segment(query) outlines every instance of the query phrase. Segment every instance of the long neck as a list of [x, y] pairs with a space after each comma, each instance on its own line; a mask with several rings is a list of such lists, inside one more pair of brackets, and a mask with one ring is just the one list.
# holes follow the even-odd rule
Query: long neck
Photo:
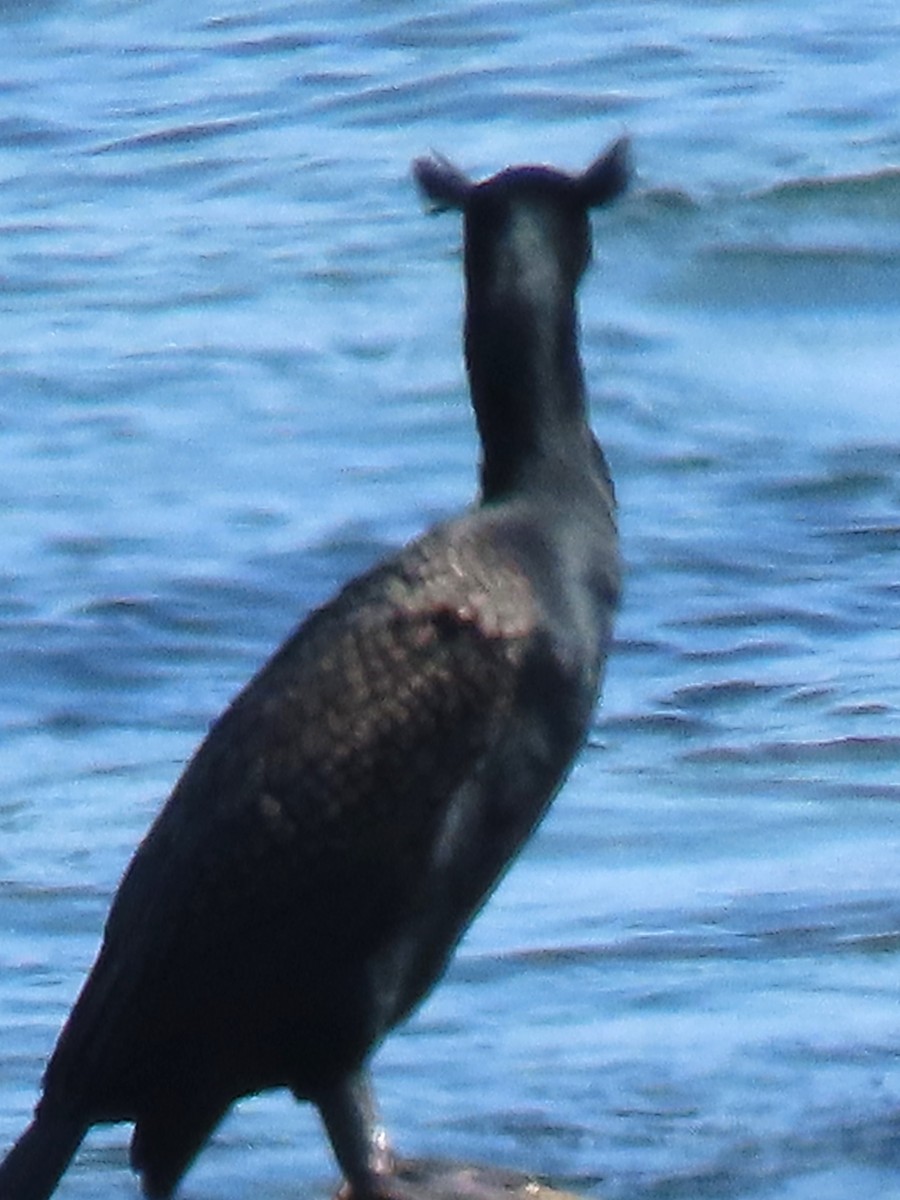
[[596, 451], [585, 417], [585, 392], [579, 354], [574, 294], [555, 279], [554, 286], [530, 287], [526, 272], [513, 288], [494, 289], [469, 283], [466, 314], [465, 345], [472, 400], [482, 444], [481, 486], [483, 499], [488, 502], [521, 490], [575, 477], [585, 470], [592, 470]]

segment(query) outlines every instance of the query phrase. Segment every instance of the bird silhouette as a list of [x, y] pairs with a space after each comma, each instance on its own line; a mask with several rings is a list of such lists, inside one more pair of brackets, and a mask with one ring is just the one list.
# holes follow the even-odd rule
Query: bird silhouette
[[262, 1089], [285, 1087], [318, 1107], [349, 1191], [357, 1197], [389, 1195], [394, 1158], [377, 1113], [368, 1076], [368, 1059], [386, 1034], [421, 1002], [443, 973], [457, 942], [553, 799], [584, 739], [600, 687], [620, 585], [614, 493], [604, 456], [589, 427], [578, 343], [576, 288], [591, 255], [589, 210], [613, 199], [628, 183], [627, 146], [620, 140], [579, 175], [534, 166], [510, 168], [478, 184], [438, 155], [414, 163], [415, 179], [433, 208], [461, 210], [465, 228], [465, 356], [481, 447], [480, 492], [473, 504], [353, 581], [300, 625], [211, 727], [128, 866], [110, 911], [99, 953], [49, 1061], [33, 1120], [0, 1167], [0, 1200], [44, 1200], [52, 1193], [90, 1125], [132, 1121], [131, 1161], [149, 1197], [168, 1197], [232, 1102]]

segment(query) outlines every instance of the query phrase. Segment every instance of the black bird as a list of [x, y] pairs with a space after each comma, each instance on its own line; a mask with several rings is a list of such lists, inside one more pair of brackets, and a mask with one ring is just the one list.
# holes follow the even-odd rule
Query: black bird
[[135, 854], [112, 905], [99, 955], [56, 1045], [32, 1122], [0, 1167], [0, 1200], [46, 1200], [92, 1123], [133, 1121], [131, 1161], [149, 1197], [168, 1197], [231, 1103], [242, 1096], [282, 1085], [317, 1106], [349, 1188], [358, 1198], [389, 1194], [393, 1159], [369, 1089], [366, 1061], [388, 1031], [412, 1011], [440, 978], [460, 937], [548, 806], [583, 740], [599, 690], [620, 585], [613, 488], [602, 452], [589, 429], [578, 344], [575, 290], [590, 257], [589, 209], [612, 200], [628, 183], [627, 149], [621, 140], [580, 175], [539, 167], [512, 168], [478, 184], [438, 156], [416, 162], [415, 178], [435, 209], [460, 208], [465, 217], [466, 361], [482, 450], [480, 495], [468, 511], [430, 531], [348, 585], [300, 626], [217, 720]]

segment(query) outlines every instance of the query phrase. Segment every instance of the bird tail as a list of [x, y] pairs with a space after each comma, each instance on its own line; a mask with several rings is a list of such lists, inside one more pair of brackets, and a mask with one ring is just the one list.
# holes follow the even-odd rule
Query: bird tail
[[86, 1127], [81, 1119], [69, 1115], [39, 1112], [0, 1164], [0, 1200], [48, 1200], [85, 1135]]

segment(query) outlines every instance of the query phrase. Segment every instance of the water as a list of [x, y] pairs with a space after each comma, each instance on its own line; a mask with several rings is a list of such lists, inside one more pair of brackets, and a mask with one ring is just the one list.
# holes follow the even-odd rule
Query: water
[[[528, 2], [261, 4], [4, 2], [0, 43], [0, 372], [0, 1145], [25, 1123], [44, 1061], [94, 952], [109, 898], [132, 849], [212, 717], [302, 614], [354, 571], [470, 497], [476, 449], [463, 391], [458, 335], [460, 288], [456, 218], [424, 219], [407, 177], [410, 157], [436, 146], [477, 175], [523, 159], [579, 168], [625, 128], [634, 136], [639, 178], [630, 198], [596, 219], [597, 264], [582, 290], [584, 349], [596, 423], [618, 481], [629, 580], [605, 695], [587, 750], [551, 817], [470, 935], [442, 989], [380, 1053], [376, 1072], [387, 1117], [403, 1149], [518, 1165], [607, 1200], [840, 1200], [849, 1195], [899, 1197], [897, 1016], [900, 547], [900, 409], [896, 397], [900, 263], [900, 25], [892, 4]], [[184, 1183], [187, 1197], [326, 1195], [334, 1173], [313, 1115], [279, 1094], [240, 1104]], [[64, 1198], [134, 1196], [122, 1128], [93, 1132], [58, 1192]]]

